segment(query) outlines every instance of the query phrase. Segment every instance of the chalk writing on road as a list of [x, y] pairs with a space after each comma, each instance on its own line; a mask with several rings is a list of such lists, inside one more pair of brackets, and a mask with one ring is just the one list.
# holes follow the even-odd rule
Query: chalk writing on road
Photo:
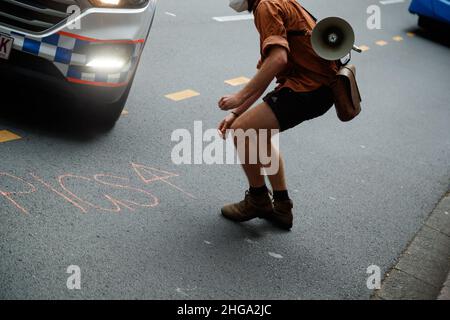
[[[84, 213], [94, 210], [116, 213], [126, 210], [133, 212], [140, 208], [151, 208], [160, 205], [160, 199], [147, 189], [133, 184], [132, 178], [103, 173], [87, 176], [72, 174], [61, 174], [53, 181], [45, 180], [36, 173], [29, 173], [27, 178], [0, 171], [0, 197], [25, 215], [30, 213], [24, 204], [29, 196], [40, 190], [49, 192], [55, 195], [58, 199]], [[152, 184], [159, 183], [165, 184], [174, 190], [194, 199], [193, 195], [167, 180], [180, 176], [175, 173], [135, 163], [130, 164], [133, 175], [138, 178], [139, 183], [147, 187]], [[83, 190], [84, 188], [90, 192], [95, 190], [103, 196], [100, 200], [92, 196], [88, 198]], [[117, 195], [117, 191], [122, 191], [122, 195]]]

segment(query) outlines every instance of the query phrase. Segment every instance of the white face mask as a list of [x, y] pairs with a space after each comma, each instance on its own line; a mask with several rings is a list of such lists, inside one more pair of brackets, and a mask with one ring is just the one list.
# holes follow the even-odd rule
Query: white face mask
[[248, 10], [248, 0], [230, 0], [230, 2], [229, 6], [233, 9], [238, 12], [242, 12]]

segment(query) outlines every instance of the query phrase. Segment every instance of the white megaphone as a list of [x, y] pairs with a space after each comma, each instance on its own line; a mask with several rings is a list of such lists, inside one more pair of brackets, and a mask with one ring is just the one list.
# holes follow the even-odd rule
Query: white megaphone
[[314, 29], [311, 38], [312, 46], [317, 55], [326, 60], [338, 60], [348, 55], [352, 49], [360, 53], [362, 50], [355, 45], [355, 34], [350, 24], [342, 18], [336, 17], [328, 17], [319, 22]]

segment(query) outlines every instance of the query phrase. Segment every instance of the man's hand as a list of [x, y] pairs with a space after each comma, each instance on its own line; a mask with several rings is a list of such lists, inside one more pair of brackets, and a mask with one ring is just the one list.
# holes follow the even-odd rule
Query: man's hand
[[233, 123], [237, 118], [236, 114], [230, 113], [221, 121], [218, 127], [218, 129], [219, 133], [223, 139], [226, 139], [226, 131], [230, 128]]
[[219, 108], [225, 111], [235, 109], [239, 107], [243, 104], [244, 104], [245, 100], [239, 93], [231, 95], [225, 96], [220, 99], [218, 103]]

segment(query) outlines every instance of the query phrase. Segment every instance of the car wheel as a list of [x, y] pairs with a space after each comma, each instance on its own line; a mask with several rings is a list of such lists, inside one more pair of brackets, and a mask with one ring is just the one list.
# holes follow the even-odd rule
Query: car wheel
[[419, 27], [426, 29], [432, 30], [438, 28], [438, 24], [435, 20], [428, 18], [430, 17], [423, 16], [419, 16], [418, 23]]
[[119, 100], [113, 103], [107, 104], [98, 105], [92, 109], [92, 113], [90, 116], [94, 126], [98, 129], [102, 131], [109, 131], [113, 129], [116, 123], [120, 117], [123, 111], [127, 101], [134, 79], [134, 73], [128, 84], [126, 89], [123, 94], [119, 99]]

